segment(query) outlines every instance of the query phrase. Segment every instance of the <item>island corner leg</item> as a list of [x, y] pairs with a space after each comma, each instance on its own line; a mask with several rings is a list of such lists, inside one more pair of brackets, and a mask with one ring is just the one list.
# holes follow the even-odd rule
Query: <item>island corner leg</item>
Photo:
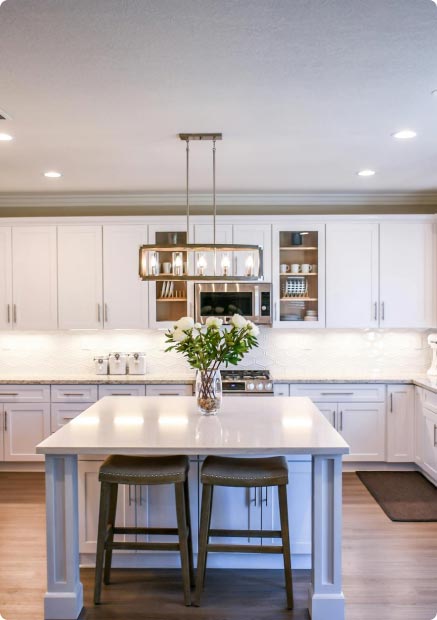
[[83, 606], [83, 590], [79, 574], [78, 513], [77, 470], [77, 455], [46, 455], [45, 467], [46, 475], [47, 581], [47, 590], [44, 600], [44, 620], [77, 620]]
[[313, 466], [312, 471], [312, 576], [309, 597], [309, 609], [312, 620], [345, 620], [345, 603], [342, 588], [342, 461], [341, 455], [314, 455], [312, 461]]

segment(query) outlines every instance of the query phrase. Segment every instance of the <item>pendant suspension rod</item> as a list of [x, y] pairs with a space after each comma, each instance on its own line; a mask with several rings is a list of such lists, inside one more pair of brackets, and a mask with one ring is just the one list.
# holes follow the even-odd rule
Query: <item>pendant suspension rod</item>
[[214, 137], [213, 142], [213, 240], [214, 246], [216, 243], [216, 141]]
[[186, 203], [187, 225], [187, 243], [189, 243], [189, 224], [190, 212], [189, 189], [189, 140], [187, 137], [186, 142]]

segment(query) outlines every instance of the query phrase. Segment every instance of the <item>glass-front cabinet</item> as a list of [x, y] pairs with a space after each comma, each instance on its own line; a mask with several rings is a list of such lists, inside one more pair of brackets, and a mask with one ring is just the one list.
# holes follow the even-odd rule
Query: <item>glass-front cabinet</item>
[[311, 224], [303, 222], [296, 222], [291, 225], [274, 225], [273, 230], [273, 323], [274, 327], [301, 328], [325, 327], [325, 224]]
[[[193, 316], [193, 287], [186, 281], [163, 280], [149, 283], [149, 323], [151, 328], [159, 328], [164, 329], [170, 327], [180, 318], [188, 315]], [[178, 275], [186, 272], [188, 268], [186, 252], [172, 251], [171, 247], [165, 252], [160, 252], [155, 258], [155, 263], [152, 267], [160, 274]], [[169, 226], [166, 230], [159, 226], [149, 225], [149, 242], [153, 243], [178, 246], [187, 242], [186, 226], [180, 225]]]

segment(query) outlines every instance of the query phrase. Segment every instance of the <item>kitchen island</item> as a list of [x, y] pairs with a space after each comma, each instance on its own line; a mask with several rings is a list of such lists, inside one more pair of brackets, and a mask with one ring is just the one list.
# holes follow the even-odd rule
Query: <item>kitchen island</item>
[[313, 620], [344, 620], [344, 601], [341, 570], [341, 504], [342, 496], [341, 459], [350, 450], [346, 443], [307, 397], [289, 397], [270, 399], [243, 397], [225, 397], [219, 416], [208, 418], [199, 415], [194, 397], [179, 397], [175, 400], [162, 397], [106, 397], [93, 405], [38, 446], [37, 452], [46, 455], [47, 558], [47, 592], [45, 596], [45, 620], [72, 620], [78, 618], [83, 605], [83, 594], [79, 574], [77, 464], [78, 455], [136, 454], [237, 455], [307, 454], [312, 456], [312, 573], [309, 597], [309, 609]]

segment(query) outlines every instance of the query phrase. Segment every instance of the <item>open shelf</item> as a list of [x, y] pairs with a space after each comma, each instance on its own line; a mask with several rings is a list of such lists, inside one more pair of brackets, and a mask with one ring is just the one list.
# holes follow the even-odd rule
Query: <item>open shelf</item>
[[288, 297], [282, 297], [281, 296], [280, 301], [285, 301], [290, 302], [298, 301], [302, 302], [309, 301], [318, 301], [318, 297], [308, 297], [290, 296]]
[[285, 272], [287, 273], [279, 273], [280, 277], [297, 277], [302, 276], [300, 277], [317, 276], [318, 274], [318, 272], [303, 273], [301, 272], [295, 273], [289, 272]]
[[280, 248], [281, 252], [282, 250], [291, 251], [299, 251], [306, 250], [317, 251], [318, 249], [319, 248], [312, 246], [308, 246], [298, 245], [296, 246], [281, 246]]
[[176, 297], [172, 297], [168, 298], [159, 298], [155, 300], [158, 302], [186, 302], [187, 300], [186, 298]]

